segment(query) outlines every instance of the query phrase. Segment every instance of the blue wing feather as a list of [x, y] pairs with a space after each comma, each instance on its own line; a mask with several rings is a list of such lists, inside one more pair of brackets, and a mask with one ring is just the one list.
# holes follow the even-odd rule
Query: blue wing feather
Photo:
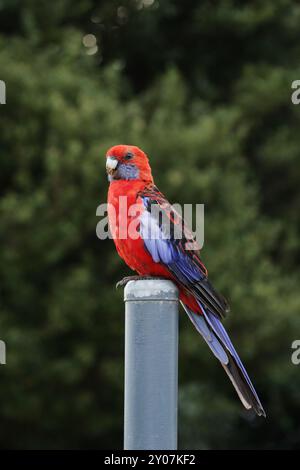
[[[187, 290], [203, 303], [220, 318], [224, 316], [229, 309], [227, 302], [221, 295], [217, 293], [207, 278], [207, 271], [200, 259], [198, 250], [190, 250], [186, 249], [186, 244], [196, 243], [192, 235], [187, 229], [182, 218], [176, 213], [177, 225], [169, 214], [176, 214], [172, 207], [154, 186], [145, 194], [140, 194], [141, 199], [145, 208], [140, 217], [140, 234], [145, 243], [145, 247], [151, 255], [154, 262], [164, 264], [167, 268]], [[183, 235], [179, 239], [175, 236], [178, 232]], [[154, 206], [156, 210], [152, 212]], [[181, 231], [177, 228], [181, 226]]]
[[[203, 315], [196, 314], [183, 304], [186, 312], [197, 330], [201, 334], [213, 353], [219, 360], [230, 378], [241, 400], [246, 408], [253, 407], [257, 414], [266, 416], [263, 408], [252, 383], [220, 319], [228, 310], [227, 302], [217, 293], [208, 281], [198, 254], [190, 251], [186, 251], [183, 244], [172, 236], [166, 236], [166, 229], [151, 213], [149, 209], [153, 200], [150, 196], [140, 195], [142, 199], [145, 209], [140, 218], [140, 235], [154, 262], [164, 264], [183, 287], [195, 297]], [[161, 202], [162, 196], [153, 186], [152, 193], [159, 196]]]

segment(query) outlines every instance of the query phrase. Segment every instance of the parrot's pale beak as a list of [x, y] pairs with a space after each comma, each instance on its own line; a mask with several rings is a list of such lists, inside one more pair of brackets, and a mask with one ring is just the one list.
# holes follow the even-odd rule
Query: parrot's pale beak
[[112, 157], [108, 156], [106, 160], [106, 171], [108, 175], [113, 175], [115, 172], [118, 164], [118, 160], [114, 157]]

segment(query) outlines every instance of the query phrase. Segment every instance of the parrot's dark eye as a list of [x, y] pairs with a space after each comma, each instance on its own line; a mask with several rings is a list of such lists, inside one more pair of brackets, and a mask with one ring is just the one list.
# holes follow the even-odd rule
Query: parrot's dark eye
[[124, 156], [124, 160], [130, 160], [134, 157], [133, 153], [129, 152], [125, 154], [127, 155]]

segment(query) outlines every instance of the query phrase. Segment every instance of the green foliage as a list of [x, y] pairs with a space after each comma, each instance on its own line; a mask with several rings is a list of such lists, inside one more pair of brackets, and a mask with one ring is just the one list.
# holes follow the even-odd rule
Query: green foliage
[[[0, 338], [7, 342], [7, 365], [0, 368], [1, 448], [113, 448], [122, 446], [123, 406], [123, 316], [122, 293], [114, 290], [114, 283], [129, 271], [115, 253], [113, 242], [96, 239], [96, 207], [106, 200], [107, 184], [104, 168], [104, 153], [109, 146], [123, 142], [141, 146], [149, 154], [156, 182], [172, 202], [205, 203], [205, 241], [203, 256], [214, 284], [229, 298], [233, 311], [225, 323], [265, 403], [268, 419], [256, 419], [244, 412], [224, 374], [186, 318], [182, 314], [180, 350], [180, 448], [297, 448], [300, 375], [290, 360], [291, 344], [300, 331], [299, 260], [299, 155], [298, 108], [290, 103], [291, 82], [299, 77], [299, 6], [295, 1], [232, 2], [167, 1], [141, 7], [143, 2], [123, 1], [126, 15], [117, 15], [118, 2], [62, 2], [0, 1], [3, 17], [0, 40], [0, 78], [7, 83], [7, 105], [1, 106], [0, 161], [0, 236], [2, 249], [0, 253]], [[81, 41], [84, 33], [97, 34], [99, 53], [88, 57]]]

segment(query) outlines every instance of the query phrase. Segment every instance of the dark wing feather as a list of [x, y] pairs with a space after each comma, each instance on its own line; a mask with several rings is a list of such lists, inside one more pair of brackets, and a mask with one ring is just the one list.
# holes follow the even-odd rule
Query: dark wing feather
[[[174, 209], [159, 190], [153, 185], [148, 185], [139, 195], [143, 202], [145, 208], [145, 212], [141, 218], [140, 232], [146, 247], [156, 262], [162, 262], [167, 268], [184, 287], [216, 315], [221, 318], [224, 317], [229, 310], [229, 306], [225, 298], [215, 290], [207, 277], [207, 271], [203, 263], [200, 258], [200, 250], [198, 245], [191, 232], [181, 216]], [[179, 238], [175, 235], [180, 234]]]
[[[140, 217], [140, 234], [144, 241], [145, 246], [155, 262], [163, 264], [185, 289], [195, 297], [203, 315], [196, 314], [185, 305], [183, 305], [189, 317], [198, 331], [203, 337], [214, 354], [218, 358], [234, 386], [243, 405], [248, 409], [253, 408], [257, 414], [265, 416], [264, 410], [248, 375], [225, 329], [220, 321], [229, 309], [226, 301], [213, 287], [207, 277], [207, 271], [200, 258], [200, 252], [191, 233], [187, 228], [184, 221], [155, 186], [150, 185], [139, 194], [145, 208]], [[161, 218], [150, 210], [156, 206], [160, 210]], [[176, 238], [176, 231], [180, 227], [183, 235], [180, 239]], [[190, 247], [192, 242], [193, 250], [187, 250], [187, 243]]]

